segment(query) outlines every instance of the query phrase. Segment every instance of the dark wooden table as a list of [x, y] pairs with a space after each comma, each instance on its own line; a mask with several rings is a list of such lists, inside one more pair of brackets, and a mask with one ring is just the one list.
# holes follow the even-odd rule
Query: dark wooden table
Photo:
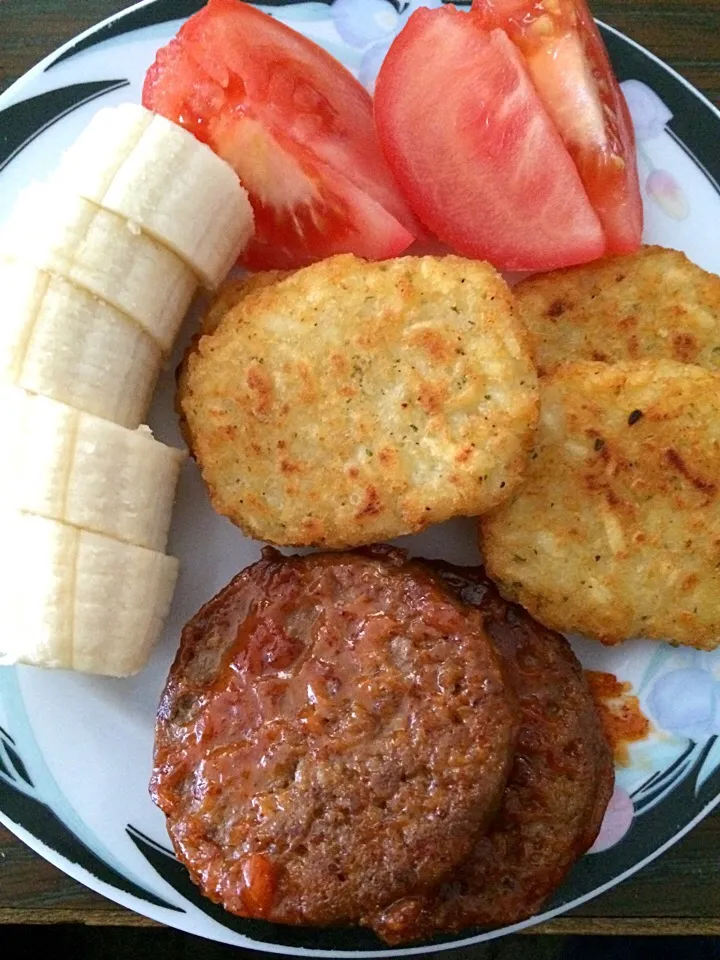
[[[635, 877], [575, 912], [538, 928], [534, 932], [561, 934], [720, 934], [720, 814], [713, 815], [663, 857], [643, 870]], [[718, 104], [720, 100], [720, 0], [598, 0], [592, 5], [596, 15], [634, 38], [672, 66]], [[0, 826], [0, 924], [42, 924], [75, 923], [109, 926], [151, 926], [151, 921], [131, 913], [79, 885], [40, 858]], [[35, 62], [75, 34], [128, 5], [114, 0], [0, 0], [0, 91], [6, 87]]]

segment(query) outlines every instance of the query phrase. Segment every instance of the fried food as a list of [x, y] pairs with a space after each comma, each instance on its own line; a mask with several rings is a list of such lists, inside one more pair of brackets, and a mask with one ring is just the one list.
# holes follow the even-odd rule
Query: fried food
[[222, 320], [240, 303], [252, 294], [274, 284], [290, 274], [285, 271], [273, 270], [246, 275], [240, 278], [228, 278], [210, 302], [200, 321], [200, 332], [194, 335], [183, 360], [176, 370], [176, 381], [177, 385], [176, 406], [180, 430], [188, 447], [192, 447], [192, 440], [179, 399], [186, 392], [187, 360], [195, 351], [202, 335], [213, 333]]
[[594, 843], [613, 789], [614, 778], [611, 754], [580, 665], [565, 638], [538, 625], [522, 608], [504, 602], [481, 568], [461, 568], [433, 562], [432, 567], [464, 602], [477, 607], [502, 659], [507, 679], [519, 699], [521, 728], [513, 766], [500, 809], [487, 834], [478, 839], [465, 863], [432, 893], [402, 898], [370, 921], [377, 933], [393, 945], [473, 926], [497, 926], [515, 923], [537, 912], [549, 895], [560, 885], [570, 867]]
[[186, 358], [178, 399], [193, 454], [198, 461], [214, 507], [251, 536], [280, 545], [348, 547], [411, 533], [458, 515], [478, 515], [503, 501], [520, 482], [537, 417], [537, 381], [521, 327], [514, 317], [512, 295], [499, 274], [487, 264], [450, 257], [407, 258], [371, 264], [351, 256], [341, 256], [310, 266], [245, 298], [225, 316], [213, 334], [202, 337]]
[[165, 815], [176, 852], [205, 894], [236, 914], [288, 923], [330, 924], [357, 920], [395, 898], [439, 881], [464, 858], [497, 809], [510, 767], [518, 722], [516, 700], [505, 684], [501, 662], [477, 610], [464, 604], [429, 569], [394, 550], [376, 554], [321, 554], [288, 558], [268, 549], [263, 560], [244, 571], [188, 623], [159, 708], [152, 793]]
[[695, 364], [720, 373], [720, 278], [701, 269], [680, 252], [649, 245], [637, 252], [528, 278], [514, 288], [520, 315], [528, 328], [536, 360], [541, 374], [549, 373], [560, 364], [578, 360], [610, 362], [644, 359], [666, 359]]
[[289, 271], [270, 270], [235, 278], [228, 279], [220, 288], [210, 303], [201, 320], [201, 332], [206, 334], [213, 333], [219, 324], [229, 312], [237, 306], [244, 298], [257, 291], [273, 285], [278, 281], [290, 275]]
[[481, 520], [481, 545], [489, 572], [507, 597], [520, 602], [541, 622], [554, 629], [585, 634], [611, 644], [636, 636], [668, 640], [710, 650], [720, 641], [720, 377], [698, 367], [664, 360], [612, 365], [584, 362], [561, 367], [542, 385], [540, 427], [524, 485], [512, 501]]

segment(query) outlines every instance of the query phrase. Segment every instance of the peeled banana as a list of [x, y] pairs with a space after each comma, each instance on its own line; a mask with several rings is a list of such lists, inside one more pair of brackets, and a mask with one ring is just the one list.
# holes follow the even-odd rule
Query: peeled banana
[[164, 354], [170, 352], [197, 286], [196, 277], [185, 263], [134, 225], [86, 200], [68, 193], [59, 192], [48, 183], [35, 183], [20, 193], [8, 218], [0, 230], [0, 258], [31, 263], [73, 282], [128, 316], [155, 340]]
[[0, 654], [3, 663], [21, 663], [114, 676], [130, 676], [143, 668], [167, 617], [178, 572], [178, 562], [174, 558], [52, 520], [13, 511], [0, 513], [0, 536], [3, 542], [12, 544], [12, 562], [5, 564], [0, 581], [0, 600], [3, 612], [3, 629], [0, 638]]
[[135, 104], [126, 104], [100, 110], [62, 159], [56, 177], [60, 189], [77, 194], [127, 219], [173, 251], [188, 264], [206, 287], [214, 289], [221, 283], [251, 236], [254, 228], [253, 214], [247, 194], [230, 166], [178, 125]]
[[168, 613], [178, 571], [178, 560], [164, 555], [176, 482], [183, 454], [156, 441], [143, 426], [162, 359], [169, 354], [199, 281], [212, 289], [222, 281], [253, 233], [253, 216], [248, 197], [231, 168], [181, 128], [139, 106], [127, 104], [99, 112], [47, 182], [33, 185], [20, 195], [7, 221], [0, 228], [0, 285], [3, 307], [0, 329], [0, 400], [6, 469], [0, 473], [0, 557], [1, 661], [120, 676], [137, 673], [144, 665]]
[[30, 394], [16, 387], [0, 385], [0, 422], [4, 424], [3, 439], [4, 453], [13, 469], [0, 472], [0, 501], [9, 508], [60, 521], [156, 551], [165, 551], [177, 481], [184, 454], [155, 440], [147, 426], [132, 431], [50, 399]]
[[145, 332], [123, 314], [74, 284], [27, 264], [18, 262], [0, 262], [0, 288], [2, 292], [3, 312], [0, 328], [0, 378], [24, 388], [132, 429], [140, 424], [147, 413], [162, 360], [160, 348]]

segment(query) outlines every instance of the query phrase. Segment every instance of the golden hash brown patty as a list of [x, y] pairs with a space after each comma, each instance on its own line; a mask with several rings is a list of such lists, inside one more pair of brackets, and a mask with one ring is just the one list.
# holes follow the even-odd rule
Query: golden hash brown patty
[[339, 256], [307, 268], [242, 300], [222, 321], [213, 335], [202, 337], [186, 359], [178, 398], [191, 446], [216, 508], [251, 536], [280, 545], [347, 547], [414, 532], [454, 516], [479, 514], [505, 499], [520, 481], [537, 417], [537, 379], [507, 285], [490, 265], [456, 258], [409, 258], [371, 264], [351, 256]]
[[257, 291], [272, 285], [290, 274], [286, 271], [270, 270], [244, 276], [240, 278], [229, 278], [219, 289], [211, 301], [201, 320], [201, 333], [212, 333], [227, 314], [239, 304], [244, 298]]
[[644, 359], [665, 359], [695, 364], [720, 373], [720, 278], [691, 263], [683, 253], [650, 245], [638, 252], [529, 278], [514, 287], [519, 313], [528, 328], [535, 357], [541, 374], [549, 373], [560, 364], [577, 360], [609, 362]]
[[184, 394], [187, 372], [187, 359], [195, 350], [202, 335], [213, 333], [224, 318], [231, 311], [242, 301], [257, 291], [273, 285], [279, 280], [290, 274], [286, 271], [270, 270], [247, 275], [240, 278], [228, 278], [210, 301], [208, 306], [200, 321], [200, 332], [194, 335], [183, 360], [176, 370], [177, 392], [176, 405], [180, 428], [183, 438], [190, 448], [191, 439], [179, 399]]
[[525, 483], [514, 500], [481, 520], [481, 543], [489, 572], [509, 598], [519, 601], [541, 622], [554, 629], [585, 634], [611, 644], [635, 636], [669, 640], [710, 650], [720, 644], [720, 377], [699, 368], [666, 360], [612, 365], [583, 362], [562, 367], [542, 385], [540, 426]]

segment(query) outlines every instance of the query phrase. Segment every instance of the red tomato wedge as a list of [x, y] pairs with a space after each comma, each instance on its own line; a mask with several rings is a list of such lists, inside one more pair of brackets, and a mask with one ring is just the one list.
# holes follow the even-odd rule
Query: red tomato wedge
[[439, 238], [467, 256], [486, 258], [499, 268], [510, 270], [551, 269], [596, 259], [605, 252], [605, 241], [600, 222], [590, 203], [577, 170], [532, 83], [518, 49], [502, 30], [486, 31], [478, 18], [450, 6], [436, 10], [421, 9], [413, 14], [391, 48], [378, 77], [375, 95], [375, 118], [382, 146], [395, 174], [416, 214]]
[[584, 0], [474, 0], [473, 13], [487, 29], [503, 28], [522, 53], [534, 84], [578, 169], [589, 198], [601, 221], [606, 237], [608, 253], [631, 252], [640, 246], [642, 231], [642, 208], [636, 164], [634, 134], [626, 103], [615, 77], [600, 34]]
[[233, 166], [250, 195], [256, 218], [256, 235], [242, 261], [252, 269], [293, 268], [345, 251], [376, 260], [394, 256], [404, 251], [422, 231], [398, 189], [378, 144], [369, 94], [341, 64], [314, 43], [261, 11], [238, 0], [213, 0], [188, 20], [168, 46], [160, 50], [145, 79], [142, 104], [185, 127]]

